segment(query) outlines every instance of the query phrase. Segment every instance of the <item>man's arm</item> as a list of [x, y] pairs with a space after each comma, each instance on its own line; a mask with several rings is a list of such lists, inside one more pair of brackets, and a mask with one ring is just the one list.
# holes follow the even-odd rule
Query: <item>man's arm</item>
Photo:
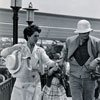
[[67, 43], [67, 39], [66, 39], [65, 43], [61, 52], [61, 57], [60, 58], [62, 59], [62, 63], [65, 62], [69, 61], [68, 60], [67, 56], [68, 58], [68, 48]]
[[96, 44], [96, 49], [98, 53], [97, 57], [91, 62], [90, 63], [89, 67], [87, 68], [90, 70], [95, 70], [98, 65], [100, 65], [100, 40], [98, 40], [98, 42]]

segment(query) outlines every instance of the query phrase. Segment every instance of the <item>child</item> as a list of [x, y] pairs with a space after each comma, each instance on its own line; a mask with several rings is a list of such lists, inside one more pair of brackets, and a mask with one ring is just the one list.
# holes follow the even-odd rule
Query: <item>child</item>
[[55, 65], [55, 67], [48, 69], [47, 78], [47, 82], [42, 91], [43, 92], [42, 96], [42, 100], [67, 100], [66, 92], [63, 85], [64, 85], [62, 81], [62, 73], [65, 79], [64, 66], [62, 67], [63, 66], [59, 67], [56, 67]]

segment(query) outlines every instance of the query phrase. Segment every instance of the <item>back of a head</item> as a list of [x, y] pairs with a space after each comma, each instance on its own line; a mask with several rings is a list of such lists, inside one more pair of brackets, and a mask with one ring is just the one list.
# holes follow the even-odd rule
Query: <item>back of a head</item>
[[24, 37], [27, 41], [29, 39], [26, 37], [30, 36], [29, 37], [35, 33], [33, 32], [37, 32], [40, 33], [41, 31], [40, 27], [36, 25], [33, 25], [29, 26], [25, 28], [23, 34], [24, 32]]

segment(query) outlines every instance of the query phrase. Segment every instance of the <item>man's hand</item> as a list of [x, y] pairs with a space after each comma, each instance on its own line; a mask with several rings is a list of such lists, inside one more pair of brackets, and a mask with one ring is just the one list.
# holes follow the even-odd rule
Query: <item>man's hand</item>
[[95, 70], [98, 65], [98, 61], [99, 60], [95, 59], [91, 62], [90, 63], [88, 69], [93, 70]]

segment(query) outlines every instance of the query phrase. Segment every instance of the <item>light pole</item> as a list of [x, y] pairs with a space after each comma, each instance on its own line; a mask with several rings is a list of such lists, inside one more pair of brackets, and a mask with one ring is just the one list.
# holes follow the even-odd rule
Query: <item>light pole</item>
[[34, 11], [37, 10], [38, 10], [38, 9], [33, 8], [32, 1], [31, 3], [30, 1], [29, 6], [28, 8], [22, 8], [25, 9], [27, 11], [26, 14], [26, 22], [29, 24], [27, 25], [31, 25], [34, 21]]
[[18, 12], [21, 7], [22, 3], [22, 0], [11, 0], [11, 7], [13, 11], [13, 44], [17, 44], [18, 42]]

